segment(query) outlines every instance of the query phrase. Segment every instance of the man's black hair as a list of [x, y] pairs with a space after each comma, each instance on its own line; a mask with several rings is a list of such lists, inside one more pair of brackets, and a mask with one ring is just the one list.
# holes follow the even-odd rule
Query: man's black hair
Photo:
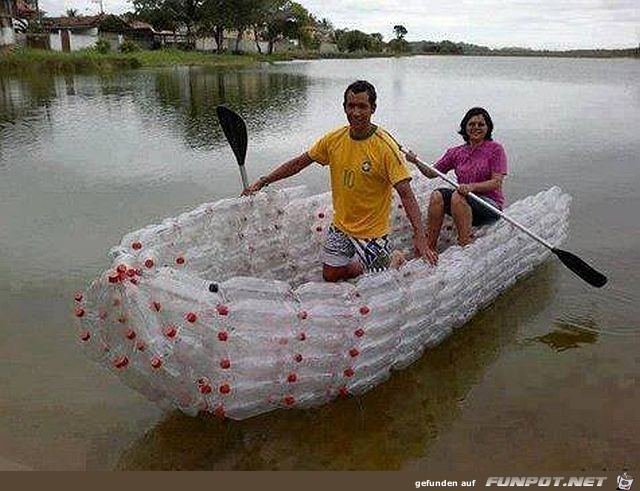
[[347, 101], [347, 95], [349, 91], [355, 94], [366, 92], [368, 95], [368, 99], [370, 104], [374, 109], [376, 106], [376, 102], [377, 96], [375, 88], [372, 84], [363, 80], [359, 80], [354, 82], [347, 87], [344, 93], [343, 100], [343, 107], [347, 108], [346, 107]]

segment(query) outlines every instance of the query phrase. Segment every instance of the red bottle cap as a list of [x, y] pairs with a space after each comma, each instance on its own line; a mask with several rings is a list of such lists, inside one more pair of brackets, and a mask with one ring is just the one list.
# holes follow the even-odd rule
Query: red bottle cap
[[177, 333], [177, 329], [175, 326], [171, 325], [166, 327], [163, 330], [163, 334], [167, 337], [171, 339], [175, 337]]

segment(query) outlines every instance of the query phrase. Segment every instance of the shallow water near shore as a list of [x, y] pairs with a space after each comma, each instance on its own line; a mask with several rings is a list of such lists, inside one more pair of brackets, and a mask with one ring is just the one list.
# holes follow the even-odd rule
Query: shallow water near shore
[[[415, 57], [411, 58], [296, 62], [231, 71], [196, 68], [146, 69], [107, 76], [0, 77], [0, 310], [0, 373], [0, 468], [77, 469], [337, 470], [341, 469], [422, 470], [617, 470], [634, 465], [640, 450], [639, 384], [640, 320], [639, 193], [640, 62], [623, 59], [602, 60], [530, 58]], [[125, 233], [215, 200], [239, 194], [241, 184], [237, 166], [217, 122], [214, 107], [223, 102], [244, 115], [250, 132], [247, 170], [251, 179], [309, 147], [322, 133], [345, 122], [340, 103], [345, 85], [360, 77], [372, 81], [379, 91], [378, 109], [373, 119], [428, 162], [461, 140], [455, 131], [464, 112], [474, 104], [488, 108], [495, 122], [494, 138], [506, 147], [510, 164], [504, 192], [510, 202], [557, 184], [573, 197], [569, 237], [564, 246], [609, 275], [609, 284], [600, 290], [589, 287], [556, 261], [549, 261], [511, 288], [444, 343], [367, 394], [306, 411], [281, 411], [238, 422], [163, 412], [82, 356], [72, 318], [72, 293], [83, 288], [108, 265], [106, 253]], [[317, 165], [286, 184], [307, 184], [315, 193], [328, 190], [328, 175]]]

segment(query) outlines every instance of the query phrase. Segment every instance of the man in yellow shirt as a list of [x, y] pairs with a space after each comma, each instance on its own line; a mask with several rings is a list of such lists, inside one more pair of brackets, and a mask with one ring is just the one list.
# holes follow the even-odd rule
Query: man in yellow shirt
[[428, 246], [420, 210], [410, 185], [411, 178], [398, 144], [384, 129], [372, 124], [371, 118], [376, 108], [376, 92], [374, 86], [365, 81], [356, 81], [345, 90], [343, 105], [349, 125], [329, 132], [314, 144], [308, 151], [293, 159], [286, 162], [245, 189], [243, 195], [253, 194], [269, 184], [294, 175], [315, 161], [330, 168], [334, 217], [324, 245], [323, 266], [323, 276], [326, 281], [333, 282], [353, 278], [367, 271], [381, 270], [389, 266], [391, 253], [388, 237], [390, 226], [392, 187], [398, 192], [414, 233], [413, 239], [416, 253], [434, 265], [437, 261], [437, 253]]

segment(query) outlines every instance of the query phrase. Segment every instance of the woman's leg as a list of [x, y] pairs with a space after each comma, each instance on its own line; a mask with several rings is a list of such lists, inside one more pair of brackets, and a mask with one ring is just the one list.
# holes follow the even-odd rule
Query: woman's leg
[[452, 196], [451, 206], [452, 216], [457, 229], [459, 245], [464, 246], [468, 245], [471, 241], [471, 228], [473, 216], [471, 207], [467, 201], [466, 197], [455, 191]]
[[428, 211], [428, 223], [427, 230], [428, 246], [435, 251], [443, 221], [445, 210], [445, 206], [443, 197], [440, 191], [436, 190], [431, 193]]

